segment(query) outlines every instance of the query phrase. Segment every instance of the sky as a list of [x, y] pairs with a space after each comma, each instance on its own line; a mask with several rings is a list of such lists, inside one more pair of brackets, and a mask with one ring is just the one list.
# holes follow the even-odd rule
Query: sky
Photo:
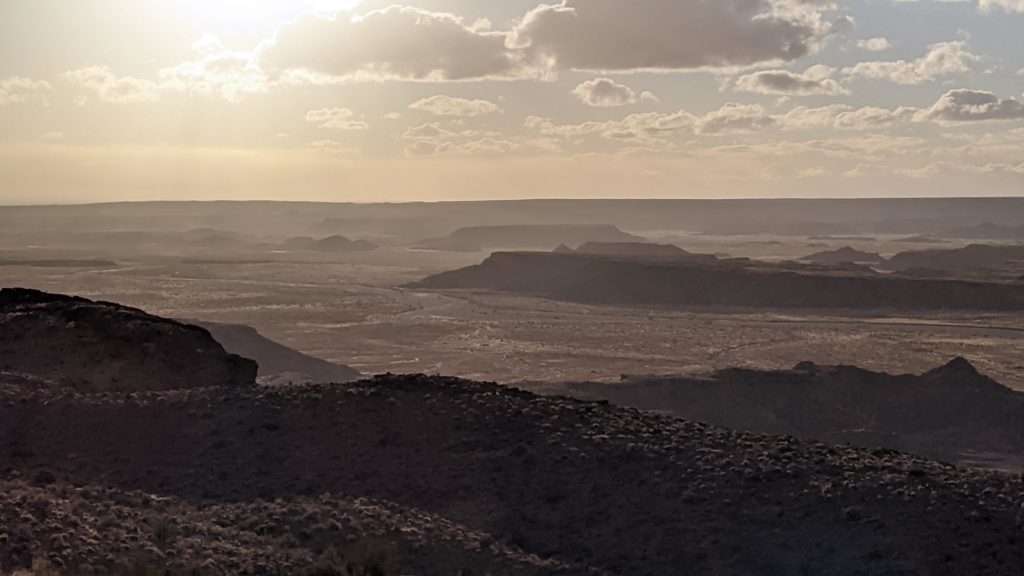
[[3, 0], [0, 4], [0, 204], [76, 203], [126, 200], [257, 199], [381, 202], [513, 198], [667, 198], [1000, 196], [1024, 194], [1024, 0], [546, 0], [206, 0]]

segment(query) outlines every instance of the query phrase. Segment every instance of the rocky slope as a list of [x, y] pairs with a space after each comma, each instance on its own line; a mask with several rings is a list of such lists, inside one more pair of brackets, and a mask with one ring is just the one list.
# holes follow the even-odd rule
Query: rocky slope
[[255, 382], [257, 367], [253, 361], [227, 353], [205, 329], [153, 316], [138, 310], [114, 304], [23, 289], [2, 289], [0, 293], [0, 374], [48, 387], [69, 387], [83, 391], [115, 391], [164, 390], [216, 385], [249, 385]]
[[[387, 375], [347, 385], [237, 386], [255, 374], [255, 366], [226, 355], [206, 331], [110, 304], [26, 291], [3, 291], [5, 349], [20, 345], [19, 371], [0, 374], [0, 574], [46, 561], [65, 574], [104, 574], [126, 564], [196, 569], [202, 574], [331, 574], [396, 576], [400, 574], [619, 575], [819, 575], [1018, 574], [1024, 571], [1024, 483], [1020, 477], [954, 467], [889, 451], [830, 446], [789, 437], [748, 434], [599, 402], [540, 396], [502, 386], [441, 377]], [[61, 379], [51, 366], [82, 359], [105, 380]], [[149, 342], [182, 356], [174, 363], [159, 348], [141, 354]]]
[[623, 405], [668, 413], [679, 417], [752, 432], [790, 435], [829, 442], [898, 449], [954, 462], [971, 461], [980, 453], [1005, 462], [1024, 461], [1024, 394], [1005, 387], [977, 372], [967, 360], [959, 359], [922, 375], [890, 375], [847, 366], [827, 367], [804, 362], [793, 369], [771, 372], [735, 369], [724, 370], [702, 377], [628, 377], [616, 384], [592, 383], [565, 384], [564, 390], [577, 398], [608, 400]]
[[604, 404], [537, 396], [491, 384], [421, 376], [388, 376], [350, 385], [285, 388], [218, 388], [154, 393], [85, 395], [67, 391], [7, 392], [0, 400], [0, 508], [6, 537], [0, 537], [0, 567], [9, 570], [43, 554], [67, 566], [106, 566], [126, 556], [186, 565], [201, 563], [218, 573], [293, 573], [352, 538], [372, 534], [395, 545], [402, 573], [414, 573], [438, 557], [473, 573], [666, 575], [671, 574], [814, 574], [818, 575], [1015, 574], [1024, 569], [1021, 535], [1024, 483], [1017, 477], [959, 469], [889, 451], [834, 447], [778, 436], [750, 435]]
[[579, 303], [651, 306], [708, 306], [782, 308], [932, 310], [951, 309], [978, 310], [1024, 310], [1024, 286], [1002, 283], [884, 276], [854, 269], [801, 268], [795, 265], [778, 265], [741, 261], [684, 258], [654, 261], [646, 258], [538, 252], [494, 253], [481, 264], [429, 277], [411, 286], [422, 289], [469, 289], [524, 293]]

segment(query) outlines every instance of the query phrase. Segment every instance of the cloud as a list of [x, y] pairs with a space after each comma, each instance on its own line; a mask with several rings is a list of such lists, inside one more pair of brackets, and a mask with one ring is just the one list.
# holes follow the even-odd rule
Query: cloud
[[874, 37], [876, 38], [864, 39], [857, 41], [857, 47], [864, 50], [874, 52], [884, 51], [890, 49], [892, 46], [891, 42], [885, 37]]
[[854, 130], [858, 131], [884, 129], [913, 120], [919, 110], [915, 108], [903, 107], [892, 109], [873, 107], [854, 108], [847, 105], [832, 105], [818, 108], [796, 107], [778, 117], [779, 125], [788, 130], [825, 129]]
[[278, 28], [274, 38], [263, 48], [259, 57], [260, 66], [271, 72], [302, 71], [310, 78], [322, 81], [362, 80], [454, 81], [475, 79], [520, 77], [527, 74], [519, 53], [506, 47], [506, 33], [491, 31], [485, 27], [466, 24], [461, 17], [404, 6], [391, 6], [358, 16], [350, 12], [340, 12], [331, 16], [308, 13]]
[[437, 95], [420, 100], [409, 105], [410, 109], [426, 112], [435, 116], [458, 117], [474, 117], [503, 112], [499, 106], [490, 101], [478, 99], [474, 100], [443, 95]]
[[[117, 75], [110, 67], [94, 66], [77, 69], [64, 73], [60, 78], [85, 90], [101, 101], [116, 104], [133, 104], [159, 101], [164, 95], [176, 93], [194, 96], [213, 96], [232, 102], [239, 101], [242, 95], [265, 92], [277, 85], [255, 64], [251, 53], [232, 51], [225, 48], [216, 36], [206, 35], [192, 45], [199, 54], [198, 58], [158, 70], [154, 79]], [[80, 96], [77, 103], [84, 104], [89, 98]]]
[[0, 79], [0, 106], [23, 103], [38, 100], [42, 98], [53, 89], [47, 82], [21, 77], [15, 76]]
[[596, 78], [577, 85], [573, 92], [581, 101], [590, 106], [597, 107], [615, 107], [633, 104], [642, 99], [657, 101], [656, 97], [651, 93], [646, 91], [639, 94], [628, 86], [607, 78]]
[[548, 119], [534, 116], [526, 118], [526, 126], [548, 136], [572, 139], [595, 135], [607, 140], [626, 142], [656, 148], [670, 148], [674, 139], [680, 136], [705, 135], [717, 135], [754, 132], [773, 126], [779, 119], [767, 113], [762, 106], [729, 103], [700, 117], [683, 110], [671, 113], [648, 113], [632, 114], [620, 119], [601, 122], [591, 121], [578, 124], [559, 125]]
[[1024, 0], [980, 0], [979, 5], [983, 11], [988, 12], [1000, 9], [1009, 12], [1024, 13]]
[[353, 120], [354, 113], [350, 109], [344, 108], [325, 108], [307, 112], [305, 118], [308, 123], [316, 124], [320, 128], [326, 129], [349, 130], [365, 130], [369, 128], [366, 122], [359, 120]]
[[816, 65], [799, 74], [784, 70], [774, 70], [760, 71], [740, 77], [736, 82], [736, 89], [743, 91], [764, 94], [790, 96], [826, 95], [838, 95], [849, 94], [848, 90], [832, 77], [835, 71], [832, 67], [821, 65]]
[[438, 140], [452, 138], [458, 135], [443, 128], [437, 123], [428, 123], [419, 126], [406, 128], [401, 137], [408, 140]]
[[[159, 99], [159, 93], [162, 87], [156, 82], [150, 80], [126, 76], [116, 76], [109, 67], [93, 66], [70, 71], [61, 75], [62, 79], [80, 87], [91, 93], [101, 101], [116, 104], [133, 104], [153, 102]], [[88, 98], [80, 98], [77, 103], [84, 104]]]
[[854, 66], [843, 69], [843, 73], [849, 76], [854, 76], [891, 81], [900, 84], [919, 84], [935, 80], [940, 77], [970, 71], [970, 65], [981, 60], [981, 58], [967, 50], [965, 41], [953, 41], [931, 45], [927, 54], [917, 60], [875, 61], [858, 63]]
[[824, 20], [823, 9], [831, 7], [829, 2], [798, 0], [647, 0], [628, 2], [617, 0], [564, 0], [559, 4], [543, 4], [528, 12], [513, 31], [509, 44], [525, 51], [531, 58], [561, 69], [610, 71], [667, 70], [745, 66], [766, 62], [794, 60], [815, 51], [834, 28]]
[[833, 2], [822, 0], [647, 0], [635, 3], [618, 0], [564, 0], [559, 4], [542, 4], [526, 13], [510, 31], [492, 30], [488, 21], [468, 23], [458, 15], [396, 5], [359, 15], [347, 11], [329, 15], [311, 12], [279, 27], [274, 37], [262, 47], [258, 60], [261, 67], [275, 75], [293, 74], [320, 83], [360, 80], [395, 80], [437, 82], [504, 79], [552, 78], [561, 70], [678, 70], [746, 66], [768, 62], [791, 61], [815, 51], [838, 26], [825, 20], [825, 12], [834, 9]]
[[983, 121], [1012, 120], [1024, 119], [1024, 102], [1012, 98], [1006, 99], [1001, 99], [993, 93], [966, 89], [960, 89], [947, 92], [930, 108], [918, 114], [918, 120], [928, 120], [944, 123], [959, 123]]
[[265, 92], [270, 88], [271, 83], [267, 77], [251, 60], [251, 54], [222, 50], [216, 51], [219, 45], [214, 37], [207, 36], [193, 47], [207, 54], [203, 57], [194, 61], [185, 62], [175, 66], [161, 69], [159, 73], [162, 87], [192, 94], [207, 96], [217, 96], [231, 102], [238, 101], [242, 95]]

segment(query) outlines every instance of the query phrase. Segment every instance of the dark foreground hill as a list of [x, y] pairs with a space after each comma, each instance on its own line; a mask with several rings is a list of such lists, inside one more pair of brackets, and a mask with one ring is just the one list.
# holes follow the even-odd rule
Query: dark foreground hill
[[566, 384], [565, 389], [576, 398], [609, 400], [618, 404], [668, 413], [678, 417], [750, 432], [791, 435], [833, 443], [848, 443], [868, 447], [883, 446], [956, 462], [985, 458], [991, 463], [1024, 461], [1024, 394], [1007, 388], [977, 372], [966, 360], [959, 359], [922, 375], [890, 375], [847, 366], [827, 367], [804, 362], [791, 370], [769, 372], [738, 369], [722, 370], [704, 377], [633, 377], [614, 384], [592, 383]]
[[333, 363], [317, 358], [309, 356], [264, 337], [251, 326], [198, 322], [197, 324], [208, 330], [211, 334], [227, 351], [257, 361], [259, 368], [258, 374], [260, 383], [315, 382], [349, 382], [361, 378], [361, 372], [348, 366]]
[[565, 224], [561, 225], [519, 225], [481, 226], [461, 228], [442, 238], [431, 239], [421, 242], [420, 246], [427, 249], [462, 251], [474, 251], [498, 249], [554, 249], [560, 245], [577, 246], [588, 242], [627, 243], [644, 242], [643, 238], [625, 232], [612, 225], [596, 225]]
[[350, 385], [285, 388], [218, 388], [157, 393], [85, 395], [51, 390], [26, 394], [11, 386], [0, 399], [0, 511], [5, 537], [0, 537], [0, 566], [10, 570], [42, 555], [70, 565], [106, 566], [126, 557], [186, 565], [199, 563], [219, 573], [293, 573], [369, 534], [392, 544], [404, 573], [434, 573], [428, 565], [444, 562], [453, 569], [436, 573], [661, 575], [668, 574], [1015, 574], [1024, 569], [1021, 529], [1024, 486], [1019, 478], [950, 467], [888, 451], [832, 447], [788, 438], [751, 435], [608, 405], [541, 397], [495, 385], [424, 376], [385, 377]]
[[491, 255], [482, 264], [429, 277], [411, 286], [426, 289], [470, 289], [522, 293], [581, 303], [650, 306], [711, 306], [777, 308], [936, 310], [947, 309], [982, 310], [1024, 310], [1024, 285], [887, 276], [854, 269], [845, 270], [686, 257], [657, 259], [568, 253], [500, 252]]
[[162, 390], [214, 385], [252, 385], [256, 379], [257, 367], [253, 361], [229, 353], [203, 328], [153, 316], [139, 310], [114, 304], [23, 289], [1, 289], [0, 294], [0, 374], [35, 382], [37, 386], [70, 387], [84, 391]]

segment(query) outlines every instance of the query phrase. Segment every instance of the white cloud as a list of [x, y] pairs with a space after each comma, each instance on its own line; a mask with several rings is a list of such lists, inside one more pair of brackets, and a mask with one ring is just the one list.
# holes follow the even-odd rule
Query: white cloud
[[583, 82], [572, 91], [581, 101], [590, 106], [597, 107], [615, 107], [633, 104], [642, 99], [656, 101], [658, 99], [650, 92], [638, 93], [630, 87], [608, 78], [602, 77]]
[[[159, 93], [162, 88], [157, 82], [140, 78], [116, 75], [107, 67], [93, 66], [74, 70], [62, 74], [61, 78], [85, 90], [102, 101], [115, 104], [133, 104], [153, 102], [159, 99]], [[88, 98], [80, 98], [77, 103], [84, 104]]]
[[947, 91], [930, 109], [921, 112], [917, 117], [921, 120], [928, 120], [944, 123], [955, 123], [1002, 120], [1015, 120], [1024, 119], [1024, 102], [1012, 98], [1002, 99], [990, 92], [964, 89]]
[[435, 116], [458, 117], [474, 117], [503, 112], [499, 106], [488, 100], [459, 98], [443, 95], [437, 95], [417, 101], [409, 105], [410, 109], [426, 112]]
[[874, 52], [884, 51], [890, 49], [892, 46], [891, 42], [885, 37], [874, 37], [876, 38], [864, 39], [857, 41], [857, 47], [864, 50]]
[[46, 82], [23, 77], [14, 76], [0, 79], [0, 106], [23, 103], [41, 99], [52, 90], [52, 87]]
[[711, 112], [700, 118], [697, 124], [697, 132], [701, 134], [714, 134], [759, 131], [776, 123], [776, 118], [767, 113], [760, 105], [746, 105], [734, 103], [728, 103], [718, 110]]
[[428, 123], [422, 125], [408, 128], [404, 131], [401, 137], [408, 140], [438, 140], [451, 138], [457, 136], [455, 133], [443, 128], [437, 123]]
[[[253, 62], [251, 53], [227, 50], [216, 36], [206, 35], [191, 46], [199, 53], [199, 58], [159, 69], [154, 79], [118, 75], [107, 66], [91, 66], [70, 71], [60, 76], [65, 80], [89, 92], [101, 101], [117, 104], [133, 104], [157, 101], [167, 94], [178, 93], [193, 96], [212, 96], [232, 102], [237, 101], [244, 95], [265, 92], [276, 85]], [[79, 103], [84, 103], [89, 99], [81, 96]]]
[[349, 130], [365, 130], [369, 128], [368, 124], [363, 121], [353, 119], [354, 114], [350, 109], [344, 108], [325, 108], [307, 112], [305, 118], [307, 122], [315, 124], [320, 128], [326, 129]]
[[838, 95], [849, 94], [848, 90], [832, 77], [835, 72], [834, 68], [822, 65], [818, 65], [808, 68], [804, 73], [796, 73], [785, 70], [769, 70], [752, 73], [741, 77], [737, 80], [735, 85], [738, 90], [762, 94], [792, 96], [825, 95]]
[[220, 97], [228, 101], [238, 101], [242, 95], [264, 92], [271, 86], [269, 79], [251, 60], [251, 55], [246, 53], [218, 50], [220, 46], [213, 37], [205, 37], [202, 42], [207, 42], [207, 46], [193, 46], [206, 54], [202, 59], [186, 62], [160, 70], [159, 74], [163, 87], [197, 95]]
[[982, 59], [967, 49], [965, 41], [953, 41], [931, 45], [926, 55], [916, 60], [877, 61], [863, 62], [843, 69], [844, 75], [891, 81], [900, 84], [919, 84], [931, 81], [941, 77], [970, 71], [970, 65]]
[[979, 5], [982, 10], [987, 12], [999, 9], [1009, 12], [1024, 13], [1024, 0], [980, 0]]
[[866, 130], [886, 129], [898, 124], [911, 121], [919, 110], [914, 108], [902, 107], [893, 110], [879, 107], [866, 107], [856, 108], [846, 105], [833, 105], [817, 108], [797, 107], [779, 116], [779, 123], [784, 129], [791, 130], [819, 129]]

